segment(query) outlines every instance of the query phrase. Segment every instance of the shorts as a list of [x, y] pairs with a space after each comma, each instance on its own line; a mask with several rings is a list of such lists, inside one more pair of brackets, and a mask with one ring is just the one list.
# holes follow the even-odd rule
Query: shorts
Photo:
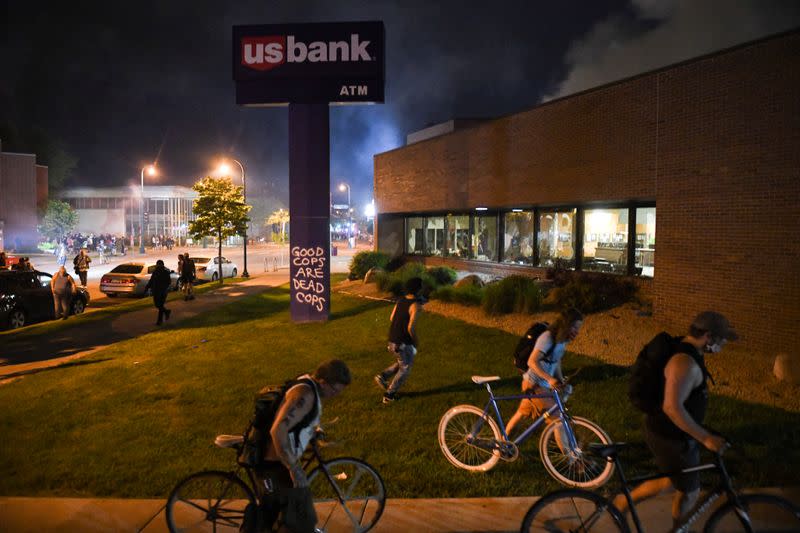
[[684, 469], [698, 466], [700, 462], [698, 442], [693, 439], [674, 439], [666, 437], [652, 431], [645, 425], [644, 434], [645, 440], [655, 458], [655, 462], [660, 472], [665, 473], [673, 473], [669, 478], [674, 488], [680, 492], [687, 493], [700, 489], [700, 479], [699, 472], [685, 473], [675, 473]]
[[[555, 404], [555, 400], [551, 397], [543, 397], [539, 398], [523, 398], [517, 411], [524, 416], [534, 418], [551, 408]], [[550, 391], [540, 386], [531, 383], [527, 380], [523, 378], [522, 385], [522, 393], [532, 392], [536, 394], [544, 394]]]

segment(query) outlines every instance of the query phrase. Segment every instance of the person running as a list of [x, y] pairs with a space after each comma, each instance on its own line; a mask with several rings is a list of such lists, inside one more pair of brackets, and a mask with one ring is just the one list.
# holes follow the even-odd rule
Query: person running
[[[704, 354], [720, 352], [727, 341], [735, 341], [739, 337], [725, 316], [715, 311], [704, 311], [697, 315], [689, 327], [688, 335], [682, 338], [675, 351], [668, 359], [663, 371], [663, 401], [660, 408], [654, 413], [645, 415], [643, 431], [645, 441], [653, 455], [657, 466], [661, 472], [674, 472], [700, 465], [699, 444], [716, 454], [724, 449], [726, 442], [724, 438], [706, 429], [703, 424], [708, 401], [707, 379], [710, 375], [705, 367]], [[693, 472], [643, 482], [631, 492], [632, 499], [637, 502], [671, 489], [675, 490], [672, 505], [672, 516], [674, 524], [680, 522], [693, 507], [699, 494], [700, 485], [699, 472]], [[625, 495], [618, 495], [613, 503], [624, 513], [628, 507]]]
[[155, 306], [158, 310], [158, 315], [156, 325], [161, 325], [164, 319], [169, 320], [172, 311], [168, 309], [165, 306], [168, 291], [171, 284], [171, 280], [170, 271], [165, 268], [163, 260], [158, 259], [156, 263], [156, 267], [153, 272], [148, 282], [145, 287], [145, 292], [150, 289]]
[[81, 286], [86, 287], [89, 264], [91, 263], [91, 259], [86, 252], [86, 248], [81, 248], [79, 253], [73, 260], [74, 268], [79, 277], [81, 282]]
[[54, 307], [54, 319], [67, 319], [70, 313], [70, 308], [72, 295], [77, 289], [73, 278], [68, 274], [64, 265], [61, 265], [53, 276], [51, 280], [50, 286], [53, 297]]
[[184, 301], [192, 300], [194, 299], [193, 288], [193, 281], [194, 283], [196, 273], [194, 261], [189, 257], [189, 253], [187, 251], [183, 256], [183, 260], [180, 269], [181, 280], [183, 285]]
[[396, 361], [373, 378], [379, 387], [384, 390], [383, 403], [390, 403], [396, 399], [397, 392], [409, 376], [417, 351], [418, 341], [415, 330], [416, 321], [422, 309], [421, 294], [423, 285], [421, 278], [415, 277], [408, 280], [405, 285], [405, 295], [397, 301], [390, 318], [391, 322], [388, 349], [396, 355]]
[[297, 378], [297, 383], [288, 389], [277, 411], [269, 432], [269, 441], [266, 448], [264, 464], [257, 469], [256, 473], [260, 481], [257, 485], [261, 491], [263, 522], [266, 531], [272, 531], [272, 527], [277, 521], [281, 531], [287, 531], [283, 516], [287, 506], [287, 490], [293, 488], [308, 488], [308, 482], [305, 472], [302, 467], [301, 458], [314, 435], [322, 414], [322, 402], [339, 394], [351, 383], [351, 373], [345, 362], [338, 359], [333, 359], [319, 365], [311, 375], [306, 374]]
[[[560, 313], [558, 317], [537, 339], [528, 360], [528, 370], [523, 374], [522, 385], [522, 393], [544, 394], [554, 389], [559, 389], [565, 402], [571, 392], [571, 387], [565, 384], [561, 363], [568, 343], [575, 339], [583, 324], [583, 315], [578, 309], [571, 308]], [[536, 418], [555, 404], [555, 400], [551, 397], [522, 399], [517, 410], [507, 424], [506, 430], [509, 437], [516, 425], [525, 417]], [[565, 440], [563, 430], [559, 428], [556, 433], [558, 443], [563, 452]]]

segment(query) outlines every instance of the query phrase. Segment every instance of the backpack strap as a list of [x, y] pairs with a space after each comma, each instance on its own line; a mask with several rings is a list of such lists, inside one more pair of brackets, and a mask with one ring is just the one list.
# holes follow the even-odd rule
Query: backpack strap
[[314, 398], [312, 408], [298, 423], [291, 431], [295, 436], [296, 439], [300, 432], [303, 428], [307, 427], [310, 422], [314, 420], [318, 413], [319, 399], [319, 391], [316, 383], [312, 378], [299, 377], [287, 384], [286, 391], [298, 384], [306, 384], [313, 390]]
[[716, 385], [713, 377], [706, 367], [703, 355], [699, 353], [695, 346], [689, 343], [683, 341], [684, 337], [675, 337], [672, 351], [673, 355], [677, 353], [683, 353], [689, 355], [701, 369], [704, 380], [709, 379], [712, 384]]

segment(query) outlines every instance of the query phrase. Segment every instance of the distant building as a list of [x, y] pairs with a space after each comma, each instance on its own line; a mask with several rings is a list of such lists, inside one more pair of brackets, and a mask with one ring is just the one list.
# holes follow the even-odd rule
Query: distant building
[[38, 210], [46, 207], [48, 195], [48, 167], [36, 164], [36, 154], [3, 152], [0, 140], [0, 250], [30, 250], [35, 248], [40, 238], [37, 229], [39, 219]]
[[[78, 212], [79, 221], [75, 231], [83, 233], [123, 235], [133, 243], [138, 245], [141, 188], [137, 186], [107, 188], [77, 187], [66, 189], [60, 193], [60, 198]], [[190, 188], [179, 186], [144, 186], [144, 211], [145, 215], [144, 232], [145, 243], [149, 244], [153, 235], [161, 235], [174, 238], [177, 244], [183, 244], [188, 234], [188, 222], [194, 219], [192, 208], [193, 200], [199, 195]]]

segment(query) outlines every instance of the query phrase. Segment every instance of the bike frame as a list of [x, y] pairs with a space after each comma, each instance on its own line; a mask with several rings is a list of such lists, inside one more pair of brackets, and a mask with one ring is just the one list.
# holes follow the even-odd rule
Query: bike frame
[[[538, 398], [553, 398], [555, 402], [553, 406], [539, 416], [530, 426], [511, 442], [518, 446], [528, 439], [532, 433], [538, 429], [545, 421], [547, 417], [557, 412], [560, 419], [565, 422], [563, 425], [567, 438], [567, 442], [571, 448], [576, 447], [577, 443], [570, 424], [566, 423], [568, 416], [560, 396], [557, 390], [541, 394], [528, 393], [508, 396], [495, 396], [489, 383], [483, 383], [489, 395], [489, 399], [484, 408], [482, 419], [490, 416], [490, 409], [494, 411], [494, 416], [499, 425], [502, 435], [506, 441], [509, 441], [504, 422], [497, 403], [499, 401], [516, 400]], [[475, 434], [481, 428], [477, 427], [472, 430]]]

